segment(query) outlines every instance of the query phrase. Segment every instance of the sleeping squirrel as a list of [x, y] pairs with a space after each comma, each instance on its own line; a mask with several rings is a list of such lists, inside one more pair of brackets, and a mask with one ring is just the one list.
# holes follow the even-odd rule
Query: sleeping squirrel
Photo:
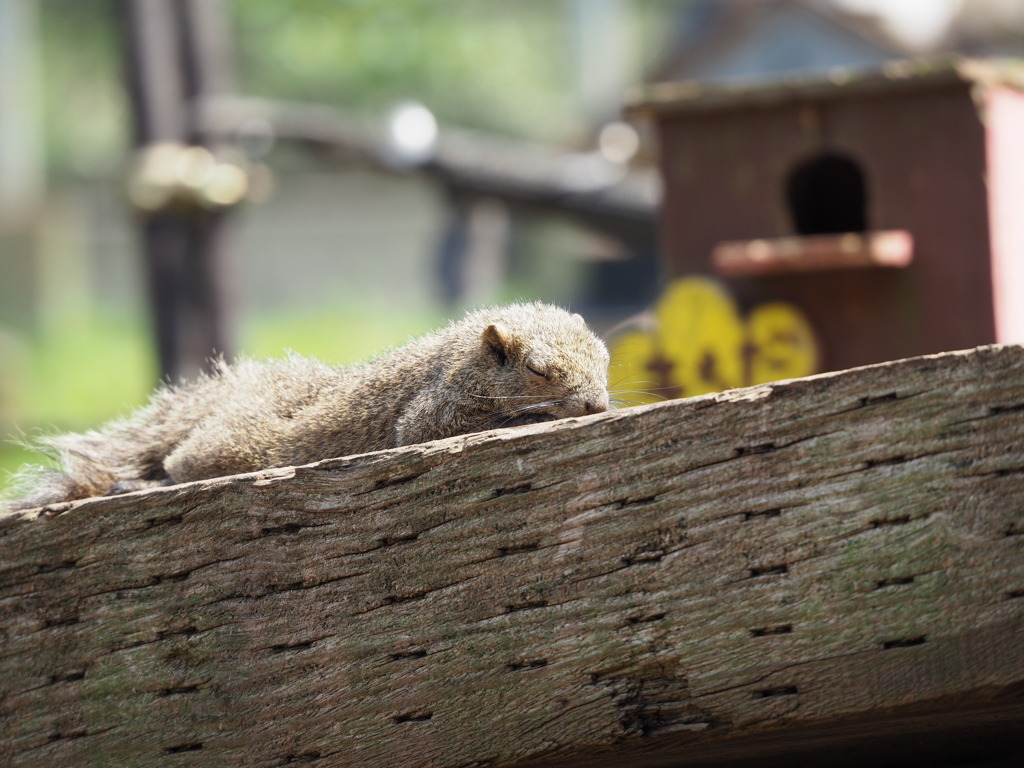
[[579, 315], [539, 302], [477, 310], [439, 330], [354, 367], [333, 367], [297, 355], [274, 361], [217, 362], [214, 372], [190, 382], [158, 389], [148, 404], [126, 418], [82, 434], [63, 434], [36, 439], [32, 446], [58, 460], [60, 469], [31, 468], [15, 478], [23, 494], [7, 503], [7, 510], [26, 509], [52, 503], [302, 463], [368, 452], [478, 431], [602, 412], [608, 409], [608, 350]]

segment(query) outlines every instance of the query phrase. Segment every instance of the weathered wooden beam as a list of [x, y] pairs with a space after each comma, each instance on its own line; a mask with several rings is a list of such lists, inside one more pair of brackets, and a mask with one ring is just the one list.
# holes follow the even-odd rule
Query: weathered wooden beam
[[0, 518], [0, 759], [4, 765], [498, 766], [537, 761], [560, 765], [779, 764], [826, 756], [829, 764], [881, 765], [934, 754], [1009, 755], [1024, 744], [1024, 348], [987, 347], [542, 425], [457, 438], [386, 452], [65, 505]]

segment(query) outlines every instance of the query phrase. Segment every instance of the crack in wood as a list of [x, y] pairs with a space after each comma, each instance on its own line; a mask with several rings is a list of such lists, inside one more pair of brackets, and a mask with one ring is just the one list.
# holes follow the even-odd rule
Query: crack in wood
[[409, 484], [428, 472], [429, 468], [420, 471], [395, 477], [383, 478], [376, 480], [371, 491], [364, 491], [361, 495], [378, 491], [387, 488]]
[[742, 518], [744, 522], [749, 522], [749, 521], [761, 518], [777, 518], [781, 516], [783, 512], [783, 508], [779, 507], [776, 507], [767, 509], [755, 511], [742, 512]]
[[307, 588], [305, 582], [300, 580], [282, 583], [273, 583], [266, 585], [265, 590], [262, 596], [302, 590]]
[[498, 548], [491, 553], [477, 559], [466, 561], [465, 566], [471, 566], [499, 560], [505, 557], [520, 554], [525, 554], [547, 550], [552, 550], [564, 546], [565, 542], [561, 541], [557, 541], [549, 544], [543, 544], [539, 542]]
[[[117, 725], [113, 725], [107, 727], [90, 730], [84, 728], [79, 728], [65, 732], [60, 731], [48, 734], [46, 737], [46, 744], [52, 744], [59, 741], [72, 741], [92, 736], [97, 736], [109, 733], [120, 727]], [[34, 747], [30, 749], [37, 749], [40, 747]]]
[[51, 573], [62, 570], [74, 569], [78, 564], [79, 560], [70, 559], [66, 559], [58, 563], [40, 563], [36, 565], [36, 574], [44, 574]]
[[738, 447], [734, 449], [734, 456], [738, 458], [746, 456], [764, 454], [773, 452], [777, 450], [781, 447], [772, 442]]
[[647, 496], [633, 499], [628, 498], [618, 499], [610, 503], [616, 505], [616, 509], [619, 510], [629, 507], [644, 506], [654, 503], [659, 498], [657, 494]]
[[382, 607], [420, 600], [426, 596], [427, 592], [418, 592], [416, 593], [397, 595], [388, 595], [384, 597], [380, 606]]
[[640, 625], [645, 624], [658, 622], [664, 620], [667, 616], [667, 612], [657, 612], [650, 614], [642, 614], [627, 617], [625, 623], [621, 624], [618, 628], [619, 630]]
[[297, 523], [288, 523], [276, 526], [264, 526], [260, 528], [260, 536], [267, 536], [288, 535], [297, 533], [307, 527], [310, 527]]
[[514, 661], [506, 665], [506, 668], [510, 671], [518, 672], [518, 671], [538, 669], [548, 666], [549, 662], [545, 657], [540, 659], [525, 660], [519, 661]]
[[934, 392], [930, 389], [925, 389], [921, 391], [900, 393], [893, 391], [880, 395], [863, 396], [858, 398], [851, 407], [834, 412], [837, 416], [880, 405], [886, 406], [892, 403], [900, 402], [919, 397]]
[[899, 586], [909, 585], [914, 583], [916, 575], [909, 575], [877, 580], [875, 583], [874, 590], [879, 590]]
[[155, 586], [160, 584], [181, 582], [187, 579], [191, 576], [192, 571], [184, 571], [184, 572], [165, 574], [166, 575], [153, 575], [145, 586]]
[[918, 461], [948, 454], [961, 452], [964, 448], [956, 447], [924, 452], [920, 454], [908, 456], [904, 455], [888, 459], [865, 460], [847, 470], [832, 473], [821, 477], [822, 482], [868, 471], [874, 468], [888, 466], [905, 466]]
[[51, 676], [49, 680], [49, 685], [57, 684], [63, 682], [70, 682], [82, 680], [85, 676], [85, 670], [77, 670], [72, 672], [67, 672], [62, 674]]
[[872, 469], [878, 467], [901, 465], [907, 463], [908, 459], [905, 455], [899, 455], [880, 459], [869, 459], [864, 461], [865, 469]]
[[849, 653], [840, 653], [798, 660], [772, 667], [752, 679], [742, 681], [735, 684], [693, 694], [695, 700], [697, 700], [729, 693], [761, 684], [769, 678], [803, 667], [828, 662], [837, 661], [845, 664], [856, 658], [870, 655], [878, 652], [874, 650], [862, 650]]
[[372, 546], [366, 549], [351, 550], [344, 553], [346, 557], [369, 554], [390, 546], [401, 545], [417, 540], [427, 533], [447, 525], [450, 521], [446, 520], [408, 533], [401, 533], [391, 537], [384, 536], [375, 539]]
[[198, 751], [202, 750], [204, 746], [200, 741], [163, 748], [163, 753], [167, 755]]
[[62, 732], [51, 733], [48, 737], [48, 741], [51, 743], [62, 740], [73, 740], [82, 738], [89, 735], [88, 731], [84, 728], [80, 728], [75, 730], [62, 733]]
[[103, 655], [110, 655], [118, 652], [130, 650], [143, 646], [159, 643], [178, 637], [187, 639], [231, 625], [234, 622], [223, 622], [198, 630], [194, 625], [189, 624], [179, 629], [165, 630], [158, 630], [155, 638], [133, 642], [111, 648]]
[[770, 453], [776, 453], [780, 451], [802, 443], [837, 434], [836, 431], [826, 431], [794, 438], [786, 442], [773, 441], [747, 446], [738, 447], [732, 450], [731, 454], [721, 459], [682, 469], [683, 474], [716, 466], [745, 457]]
[[798, 687], [794, 685], [787, 685], [756, 690], [752, 694], [752, 698], [759, 699], [785, 697], [799, 695]]
[[586, 575], [576, 579], [572, 579], [571, 583], [576, 584], [581, 584], [584, 582], [605, 577], [625, 570], [631, 567], [627, 564], [623, 564], [621, 558], [619, 561], [620, 565], [601, 572]]
[[530, 542], [522, 544], [502, 547], [497, 550], [497, 557], [505, 557], [511, 555], [520, 554], [537, 551], [542, 548], [540, 542]]
[[910, 523], [912, 519], [909, 514], [905, 514], [889, 518], [874, 518], [868, 523], [872, 529], [900, 526]]
[[455, 587], [461, 586], [475, 581], [478, 577], [474, 576], [464, 580], [460, 580], [436, 587], [430, 587], [419, 590], [398, 594], [385, 595], [380, 602], [365, 609], [353, 611], [350, 615], [357, 616], [364, 615], [374, 611], [394, 605], [422, 600], [435, 593], [440, 593]]
[[885, 394], [872, 396], [865, 396], [858, 399], [857, 409], [869, 407], [876, 405], [895, 402], [910, 396], [900, 397], [897, 392], [893, 391]]
[[[179, 636], [189, 639], [200, 633], [193, 624], [189, 623], [180, 628], [168, 630], [162, 629], [157, 631], [158, 639], [162, 640]], [[227, 625], [223, 623], [202, 631], [207, 631]]]
[[750, 629], [750, 635], [757, 638], [783, 635], [792, 633], [793, 629], [793, 624], [784, 624], [755, 628]]
[[306, 763], [321, 759], [323, 756], [320, 751], [312, 750], [306, 752], [296, 753], [290, 753], [283, 756], [283, 760], [284, 764], [300, 763], [305, 762]]
[[65, 682], [74, 682], [84, 678], [84, 672], [79, 676], [77, 672], [67, 676], [50, 676], [42, 683], [38, 685], [34, 685], [17, 691], [5, 691], [5, 694], [10, 696], [27, 694], [36, 691]]
[[[157, 515], [148, 519], [155, 521], [156, 525], [160, 525], [164, 519], [171, 524], [176, 524], [180, 522], [185, 522], [189, 516], [195, 511], [204, 509], [204, 500], [200, 497], [190, 495], [183, 498], [179, 498], [175, 499], [172, 505], [168, 505], [172, 513], [168, 518], [162, 518]], [[163, 485], [158, 488], [165, 488], [170, 486]], [[180, 517], [181, 520], [174, 519]]]
[[749, 568], [747, 571], [747, 579], [754, 579], [787, 574], [789, 569], [789, 565], [784, 563], [782, 564], [775, 564]]
[[491, 497], [492, 498], [499, 498], [503, 496], [525, 493], [534, 490], [532, 483], [524, 483], [522, 484], [495, 489]]
[[184, 522], [184, 514], [175, 514], [161, 518], [153, 517], [145, 519], [145, 527], [148, 529], [169, 525], [176, 525]]
[[503, 613], [507, 614], [538, 609], [549, 607], [549, 604], [546, 600], [541, 599], [508, 605], [505, 605]]
[[159, 689], [156, 693], [158, 697], [167, 698], [187, 695], [202, 690], [202, 686], [208, 684], [209, 678], [200, 683], [178, 686], [172, 686]]
[[1024, 412], [1024, 403], [1018, 403], [1020, 404], [1004, 405], [999, 405], [989, 406], [988, 410], [989, 414], [994, 416], [1011, 413], [1019, 413]]
[[[267, 585], [264, 592], [255, 596], [243, 595], [234, 595], [235, 598], [258, 599], [273, 595], [296, 591], [312, 590], [330, 584], [342, 582], [367, 575], [366, 570], [357, 572], [318, 582], [308, 582], [300, 580], [284, 583]], [[228, 598], [221, 598], [218, 602]]]
[[394, 652], [388, 657], [391, 662], [398, 661], [424, 658], [424, 657], [428, 656], [428, 651], [423, 648], [415, 648], [404, 651], [400, 651]]
[[998, 477], [1008, 477], [1024, 473], [1024, 467], [1013, 467], [1011, 468], [1004, 468], [987, 473], [983, 475]]
[[382, 537], [377, 540], [382, 548], [411, 543], [417, 541], [420, 537], [420, 532], [413, 532], [408, 534], [400, 534], [388, 537], [389, 536]]
[[433, 716], [433, 712], [416, 712], [415, 711], [401, 714], [393, 717], [392, 721], [394, 724], [417, 723], [427, 722], [431, 720]]
[[280, 653], [296, 653], [302, 651], [311, 649], [314, 643], [324, 638], [317, 638], [316, 640], [295, 642], [296, 643], [284, 643], [271, 645], [267, 648], [270, 652], [275, 654]]
[[85, 599], [126, 592], [148, 589], [168, 581], [181, 581], [201, 570], [218, 565], [227, 564], [247, 559], [245, 555], [234, 557], [214, 560], [197, 565], [186, 571], [166, 575], [158, 574], [148, 577], [144, 583], [124, 584], [110, 588], [86, 593], [80, 596]]
[[881, 644], [883, 650], [913, 647], [925, 644], [927, 640], [925, 635], [908, 638], [885, 641]]
[[662, 549], [657, 549], [653, 550], [648, 550], [629, 555], [624, 555], [619, 559], [627, 566], [648, 563], [654, 563], [663, 559], [666, 554], [666, 550]]

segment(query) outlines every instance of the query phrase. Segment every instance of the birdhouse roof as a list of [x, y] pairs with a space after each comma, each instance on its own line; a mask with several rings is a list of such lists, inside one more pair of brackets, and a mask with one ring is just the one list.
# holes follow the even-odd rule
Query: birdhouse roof
[[1024, 91], [1024, 59], [974, 59], [958, 57], [940, 59], [917, 59], [892, 61], [879, 68], [864, 69], [841, 67], [822, 73], [787, 75], [772, 80], [721, 82], [707, 83], [695, 80], [652, 84], [638, 87], [627, 98], [625, 110], [630, 115], [706, 112], [758, 105], [773, 105], [791, 102], [823, 101], [858, 95], [918, 90], [957, 83], [974, 84], [984, 86], [1003, 85]]

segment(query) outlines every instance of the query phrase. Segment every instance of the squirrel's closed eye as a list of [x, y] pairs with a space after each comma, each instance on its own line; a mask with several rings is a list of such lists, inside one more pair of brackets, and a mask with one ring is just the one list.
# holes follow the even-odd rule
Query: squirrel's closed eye
[[550, 378], [548, 373], [537, 368], [527, 362], [526, 366], [529, 371], [533, 374], [546, 380]]

